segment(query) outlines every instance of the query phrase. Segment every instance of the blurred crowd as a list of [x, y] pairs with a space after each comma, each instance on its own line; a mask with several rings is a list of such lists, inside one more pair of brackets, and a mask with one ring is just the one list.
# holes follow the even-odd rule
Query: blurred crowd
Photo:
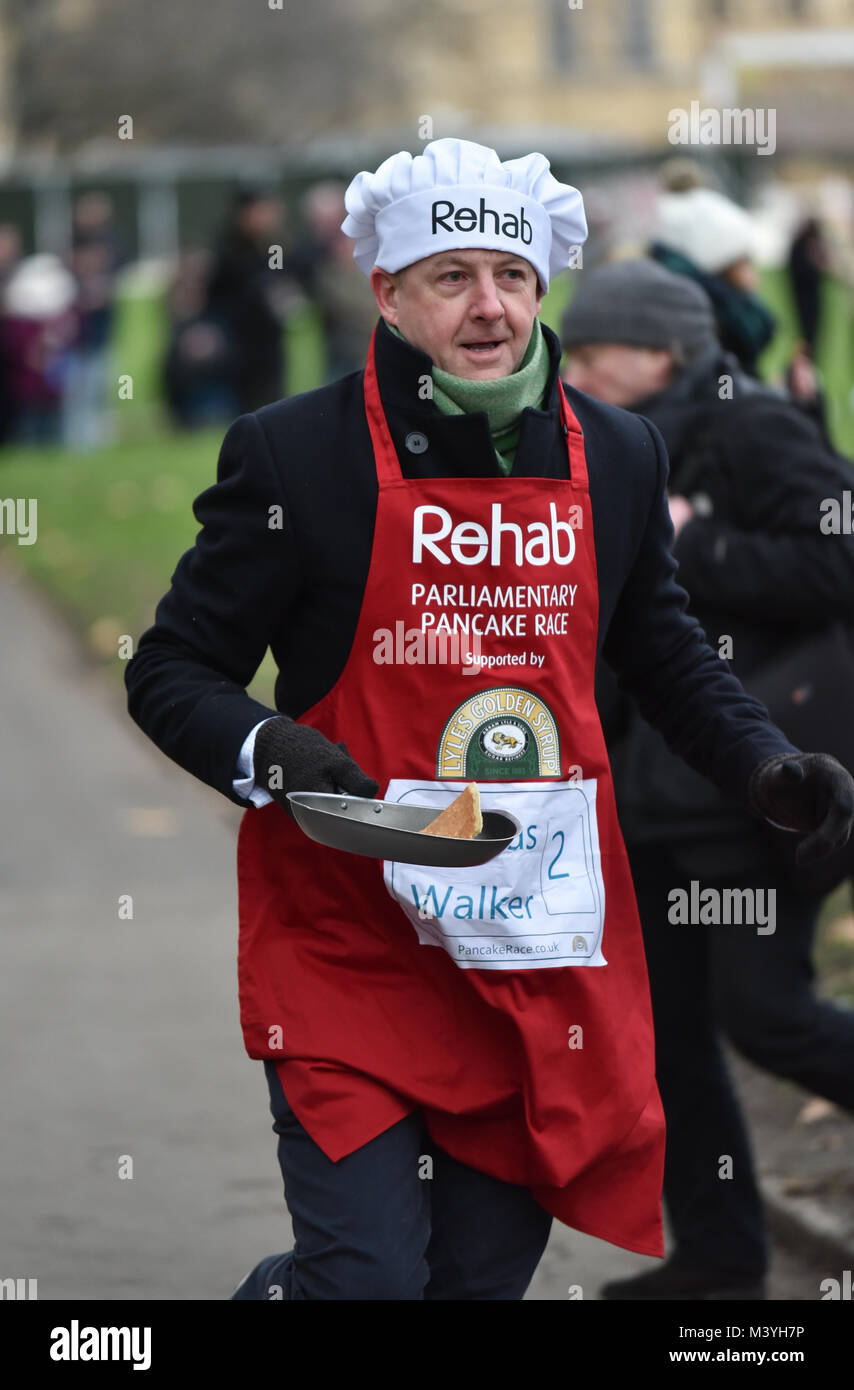
[[214, 249], [194, 248], [182, 253], [167, 293], [171, 332], [164, 367], [164, 386], [174, 423], [187, 428], [231, 418], [275, 400], [284, 395], [286, 327], [289, 316], [310, 304], [316, 309], [322, 341], [325, 382], [362, 368], [377, 313], [372, 291], [352, 259], [352, 243], [339, 229], [345, 216], [344, 185], [324, 181], [311, 187], [300, 202], [303, 233], [291, 244], [286, 235], [286, 211], [279, 197], [265, 190], [243, 190], [237, 195]]
[[12, 223], [0, 224], [0, 443], [64, 443], [70, 447], [87, 449], [109, 441], [110, 417], [108, 406], [108, 357], [114, 317], [116, 274], [128, 258], [113, 225], [113, 207], [108, 195], [96, 192], [81, 196], [74, 205], [71, 247], [66, 258], [44, 253], [23, 256], [20, 232]]
[[[287, 209], [275, 190], [246, 187], [236, 194], [210, 247], [190, 246], [180, 252], [166, 288], [167, 340], [161, 367], [161, 384], [172, 423], [182, 429], [224, 422], [285, 395], [287, 321], [309, 303], [316, 308], [327, 380], [362, 368], [377, 309], [367, 281], [352, 261], [352, 243], [339, 229], [345, 215], [344, 185], [324, 181], [307, 190], [299, 207], [304, 230], [291, 246], [286, 234]], [[83, 194], [74, 204], [71, 249], [66, 257], [43, 253], [23, 256], [20, 231], [10, 223], [0, 224], [0, 444], [58, 444], [87, 450], [114, 440], [119, 368], [112, 356], [119, 274], [130, 261], [116, 228], [112, 201], [106, 193]]]
[[[186, 429], [226, 422], [286, 394], [287, 323], [309, 304], [316, 310], [326, 382], [362, 368], [377, 310], [369, 285], [352, 260], [352, 242], [339, 230], [345, 215], [344, 184], [328, 181], [309, 187], [298, 207], [299, 231], [291, 236], [286, 205], [277, 190], [257, 187], [239, 190], [207, 245], [186, 245], [170, 269], [166, 289], [166, 342], [160, 367], [161, 388], [173, 425]], [[113, 357], [118, 278], [130, 260], [116, 227], [112, 200], [105, 192], [89, 192], [76, 199], [69, 255], [23, 254], [20, 231], [11, 223], [0, 224], [0, 443], [58, 443], [74, 449], [90, 449], [115, 439], [119, 368]], [[712, 300], [721, 343], [751, 376], [778, 326], [758, 293], [752, 216], [719, 192], [706, 186], [690, 160], [674, 160], [666, 167], [648, 254], [662, 265], [699, 283]], [[821, 326], [822, 278], [831, 265], [819, 220], [808, 218], [796, 232], [787, 264], [801, 338], [788, 366], [784, 387], [821, 420], [823, 405], [813, 361]], [[596, 210], [602, 201], [593, 190], [586, 270], [575, 272], [582, 281], [597, 262], [607, 258], [607, 237]]]

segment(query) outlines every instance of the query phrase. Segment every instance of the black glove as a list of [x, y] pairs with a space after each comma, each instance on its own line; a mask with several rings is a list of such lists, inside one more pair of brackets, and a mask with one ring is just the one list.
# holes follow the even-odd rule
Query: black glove
[[256, 735], [253, 757], [255, 783], [268, 791], [274, 800], [290, 813], [287, 793], [293, 791], [335, 792], [341, 790], [353, 796], [375, 798], [379, 786], [350, 757], [343, 742], [334, 744], [315, 728], [295, 722], [289, 716], [281, 715], [263, 724]]
[[759, 764], [752, 773], [748, 785], [748, 799], [754, 810], [779, 827], [802, 832], [813, 832], [798, 845], [795, 855], [796, 864], [803, 867], [820, 862], [848, 842], [854, 820], [854, 780], [843, 766], [830, 755], [822, 753], [803, 753], [798, 755], [777, 754]]

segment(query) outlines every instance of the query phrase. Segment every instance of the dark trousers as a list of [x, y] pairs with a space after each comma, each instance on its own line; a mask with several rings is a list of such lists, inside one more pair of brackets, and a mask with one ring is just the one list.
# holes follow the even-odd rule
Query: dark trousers
[[[801, 892], [758, 852], [758, 871], [722, 876], [687, 870], [677, 852], [658, 846], [628, 848], [645, 943], [655, 1024], [657, 1077], [667, 1123], [664, 1196], [680, 1259], [701, 1267], [761, 1276], [768, 1266], [762, 1206], [744, 1118], [720, 1046], [720, 1030], [752, 1062], [854, 1112], [854, 1012], [816, 997], [813, 990], [812, 944], [821, 898]], [[692, 877], [702, 888], [776, 889], [776, 930], [762, 935], [751, 924], [675, 924], [668, 919], [671, 889], [689, 889]]]
[[429, 1140], [420, 1112], [414, 1112], [353, 1153], [333, 1164], [312, 1140], [289, 1107], [273, 1063], [264, 1062], [287, 1204], [294, 1225], [294, 1250], [262, 1260], [234, 1296], [239, 1300], [294, 1299], [339, 1300], [522, 1300], [547, 1243], [552, 1219], [524, 1187], [507, 1184], [459, 1163]]

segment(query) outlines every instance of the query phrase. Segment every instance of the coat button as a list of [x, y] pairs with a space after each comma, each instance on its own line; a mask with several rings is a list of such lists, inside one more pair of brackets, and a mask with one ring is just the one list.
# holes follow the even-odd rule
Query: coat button
[[407, 450], [415, 454], [422, 454], [428, 447], [428, 442], [427, 438], [423, 433], [417, 432], [411, 432], [406, 435], [404, 443]]

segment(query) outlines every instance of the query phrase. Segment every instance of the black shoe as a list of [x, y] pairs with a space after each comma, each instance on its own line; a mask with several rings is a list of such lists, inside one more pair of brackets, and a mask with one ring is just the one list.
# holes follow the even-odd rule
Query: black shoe
[[691, 1266], [671, 1259], [658, 1268], [631, 1277], [609, 1282], [600, 1289], [600, 1297], [605, 1300], [763, 1300], [767, 1298], [764, 1277]]

